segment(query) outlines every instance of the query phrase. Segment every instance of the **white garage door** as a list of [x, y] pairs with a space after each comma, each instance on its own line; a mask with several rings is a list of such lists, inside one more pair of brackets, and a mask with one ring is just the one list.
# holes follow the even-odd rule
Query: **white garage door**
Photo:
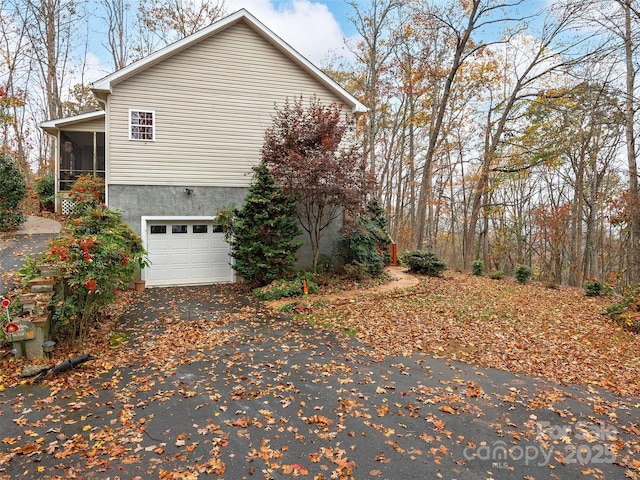
[[233, 271], [230, 264], [229, 245], [225, 240], [221, 228], [212, 221], [202, 220], [192, 220], [186, 221], [173, 220], [169, 221], [148, 221], [146, 229], [147, 248], [150, 265], [146, 270], [146, 281], [148, 286], [192, 285], [230, 282], [234, 281]]

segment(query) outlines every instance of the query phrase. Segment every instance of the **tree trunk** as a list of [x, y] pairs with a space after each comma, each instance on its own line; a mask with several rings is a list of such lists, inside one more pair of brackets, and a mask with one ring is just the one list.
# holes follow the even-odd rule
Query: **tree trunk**
[[624, 0], [625, 29], [624, 42], [626, 69], [625, 121], [625, 129], [629, 182], [629, 209], [631, 225], [630, 231], [631, 235], [630, 239], [628, 281], [633, 284], [640, 283], [640, 200], [638, 186], [638, 175], [635, 142], [634, 122], [635, 112], [634, 98], [635, 70], [633, 59], [634, 48], [631, 25], [632, 0]]
[[480, 0], [473, 0], [466, 27], [463, 31], [459, 33], [453, 59], [444, 84], [442, 95], [435, 106], [434, 124], [429, 133], [428, 146], [419, 194], [417, 214], [418, 227], [415, 238], [414, 246], [418, 249], [423, 247], [427, 221], [427, 210], [431, 193], [431, 171], [443, 123], [455, 77], [463, 62], [463, 55], [466, 50], [472, 33], [478, 20], [478, 11]]

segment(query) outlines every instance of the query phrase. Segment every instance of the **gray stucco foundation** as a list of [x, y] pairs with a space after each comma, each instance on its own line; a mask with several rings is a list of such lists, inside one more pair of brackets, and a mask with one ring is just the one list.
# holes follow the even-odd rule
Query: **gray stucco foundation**
[[[122, 211], [123, 220], [129, 224], [134, 231], [141, 235], [141, 217], [179, 217], [208, 216], [213, 217], [222, 209], [229, 206], [242, 207], [249, 188], [243, 187], [156, 186], [124, 185], [108, 185], [108, 207]], [[331, 255], [342, 223], [342, 218], [340, 218], [327, 228], [322, 240], [320, 253]], [[298, 268], [307, 269], [311, 266], [311, 251], [308, 240], [308, 236], [305, 231], [301, 238], [305, 243], [298, 252]]]
[[[249, 188], [237, 187], [205, 187], [181, 186], [150, 186], [108, 185], [108, 208], [122, 210], [123, 218], [137, 233], [141, 235], [141, 217], [146, 216], [209, 216], [214, 217], [222, 208], [234, 204], [238, 206], [242, 205]], [[191, 193], [186, 192], [188, 188]]]

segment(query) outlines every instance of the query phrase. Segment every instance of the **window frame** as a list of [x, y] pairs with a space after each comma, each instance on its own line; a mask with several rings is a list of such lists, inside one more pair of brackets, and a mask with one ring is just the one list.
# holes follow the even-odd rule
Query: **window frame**
[[[129, 109], [128, 127], [129, 135], [129, 140], [133, 141], [142, 142], [151, 142], [155, 141], [156, 137], [156, 117], [155, 110], [141, 109]], [[151, 138], [138, 138], [134, 137], [133, 132], [133, 128], [136, 127], [148, 128], [150, 125], [133, 124], [133, 117], [132, 119], [134, 113], [143, 114], [151, 114]]]
[[[68, 192], [72, 187], [80, 175], [88, 175], [99, 178], [106, 178], [106, 135], [104, 131], [90, 130], [60, 130], [58, 134], [57, 183], [57, 193]], [[87, 160], [83, 166], [81, 161], [78, 167], [78, 160], [73, 156], [78, 152]], [[81, 137], [79, 137], [85, 135], [91, 136], [91, 140], [83, 142]], [[86, 155], [87, 149], [89, 149], [90, 154]], [[86, 168], [89, 161], [91, 165]]]

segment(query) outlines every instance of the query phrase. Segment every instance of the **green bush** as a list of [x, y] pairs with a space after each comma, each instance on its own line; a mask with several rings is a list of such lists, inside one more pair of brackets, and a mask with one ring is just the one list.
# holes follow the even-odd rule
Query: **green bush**
[[583, 283], [583, 287], [585, 295], [589, 297], [597, 297], [602, 295], [604, 288], [603, 284], [598, 280], [594, 278], [587, 278]]
[[640, 288], [636, 287], [633, 288], [629, 287], [623, 293], [623, 297], [621, 301], [608, 307], [606, 311], [607, 315], [611, 318], [614, 323], [637, 333], [640, 333]]
[[514, 271], [514, 275], [518, 282], [524, 284], [529, 280], [533, 272], [532, 268], [528, 266], [522, 265], [517, 265]]
[[382, 254], [378, 251], [377, 244], [374, 238], [367, 229], [366, 220], [358, 219], [344, 226], [339, 237], [337, 246], [338, 256], [344, 267], [348, 275], [356, 271], [361, 272], [357, 275], [360, 279], [378, 276], [381, 274], [384, 268], [384, 259]]
[[403, 254], [402, 257], [402, 263], [408, 266], [411, 272], [437, 277], [441, 276], [447, 267], [445, 262], [431, 252], [419, 251], [411, 251]]
[[32, 255], [27, 255], [22, 266], [16, 272], [19, 277], [21, 277], [21, 283], [22, 287], [26, 287], [29, 281], [39, 276], [40, 274], [39, 265], [37, 259], [31, 256]]
[[505, 273], [501, 270], [494, 270], [488, 273], [489, 278], [496, 280], [500, 280], [504, 278], [505, 278]]
[[103, 308], [113, 302], [118, 291], [126, 289], [140, 265], [144, 263], [144, 252], [140, 237], [123, 222], [120, 213], [109, 209], [101, 202], [103, 195], [103, 180], [88, 177], [80, 177], [70, 192], [71, 199], [77, 206], [58, 236], [50, 244], [50, 249], [43, 260], [48, 263], [59, 272], [61, 282], [54, 312], [55, 328], [68, 334], [72, 340], [82, 343], [91, 326], [97, 321]]
[[53, 174], [48, 174], [37, 179], [34, 184], [34, 190], [37, 195], [42, 210], [53, 212], [54, 211], [55, 193], [55, 178]]
[[326, 275], [331, 274], [334, 270], [336, 261], [334, 257], [330, 255], [324, 254], [319, 254], [317, 263], [316, 268], [316, 273], [322, 275]]
[[253, 295], [257, 298], [264, 301], [271, 301], [287, 297], [295, 297], [304, 295], [304, 281], [306, 281], [309, 294], [315, 294], [319, 293], [319, 289], [316, 283], [303, 275], [291, 280], [282, 279], [273, 281], [268, 285], [253, 290]]
[[345, 224], [337, 243], [337, 255], [350, 279], [357, 280], [379, 276], [383, 272], [385, 263], [385, 252], [390, 248], [390, 240], [386, 229], [387, 225], [384, 211], [375, 198], [369, 204], [366, 210]]
[[344, 270], [346, 274], [348, 279], [355, 281], [359, 281], [371, 278], [370, 269], [370, 265], [369, 265], [355, 261], [344, 266]]
[[481, 260], [474, 260], [472, 263], [472, 272], [474, 276], [480, 276], [483, 274], [484, 268], [484, 262]]
[[284, 193], [275, 183], [265, 164], [261, 163], [254, 170], [254, 177], [243, 207], [232, 212], [226, 209], [219, 213], [227, 227], [226, 237], [231, 246], [231, 254], [235, 261], [232, 268], [251, 286], [262, 286], [291, 273], [296, 262], [296, 252], [304, 242], [296, 239], [302, 233], [297, 224], [295, 198]]
[[27, 219], [22, 212], [20, 205], [27, 195], [25, 180], [16, 160], [4, 154], [0, 154], [0, 230], [5, 232], [14, 230], [20, 227]]

